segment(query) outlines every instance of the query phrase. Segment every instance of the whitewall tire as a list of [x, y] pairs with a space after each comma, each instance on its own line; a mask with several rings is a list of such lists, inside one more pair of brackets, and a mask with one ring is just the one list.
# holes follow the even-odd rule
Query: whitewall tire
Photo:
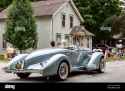
[[58, 68], [57, 75], [58, 79], [61, 80], [66, 80], [69, 74], [69, 67], [67, 63], [65, 62], [61, 62]]

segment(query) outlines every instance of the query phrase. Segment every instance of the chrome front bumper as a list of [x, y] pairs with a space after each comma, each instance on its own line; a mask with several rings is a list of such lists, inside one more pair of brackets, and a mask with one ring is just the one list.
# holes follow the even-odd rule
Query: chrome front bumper
[[38, 73], [43, 74], [43, 70], [35, 69], [36, 70], [32, 69], [15, 69], [11, 70], [13, 69], [4, 68], [4, 71], [7, 73]]

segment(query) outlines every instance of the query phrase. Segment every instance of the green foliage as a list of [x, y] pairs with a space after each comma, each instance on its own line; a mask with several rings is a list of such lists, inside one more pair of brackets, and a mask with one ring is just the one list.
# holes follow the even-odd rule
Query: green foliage
[[125, 36], [125, 14], [118, 16], [117, 17], [114, 21], [112, 25], [112, 35], [122, 34], [118, 37], [120, 38], [124, 38]]
[[0, 0], [0, 8], [5, 8], [11, 3], [12, 3], [13, 0]]
[[[107, 32], [108, 31], [100, 31], [100, 28], [104, 23], [106, 19], [114, 15], [119, 15], [121, 12], [121, 8], [119, 7], [120, 5], [120, 1], [118, 0], [75, 0], [73, 1], [77, 4], [76, 5], [79, 9], [85, 21], [84, 25], [85, 25], [86, 28], [95, 34], [97, 39], [102, 39], [102, 36], [106, 36], [107, 39]], [[111, 27], [111, 24], [109, 24], [109, 27]], [[106, 35], [104, 35], [105, 33]], [[110, 35], [109, 33], [111, 32], [108, 33]]]
[[[88, 30], [96, 35], [96, 39], [106, 39], [110, 38], [111, 34], [111, 32], [109, 31], [100, 31], [100, 27], [103, 25], [105, 25], [107, 27], [111, 27], [112, 25], [112, 20], [114, 19], [109, 19], [108, 18], [109, 18], [116, 15], [117, 17], [121, 12], [121, 8], [119, 7], [121, 3], [120, 4], [120, 0], [73, 0], [80, 11], [80, 12], [82, 15], [85, 21], [84, 24], [85, 26]], [[0, 0], [0, 8], [4, 8], [8, 6], [8, 5], [12, 3], [13, 0]], [[38, 0], [30, 0], [33, 1], [40, 1]], [[107, 19], [109, 20], [107, 22]], [[103, 36], [105, 37], [102, 37]]]
[[32, 14], [33, 14], [30, 2], [28, 1], [30, 0], [14, 0], [11, 6], [10, 7], [8, 14], [8, 18], [6, 22], [7, 26], [6, 27], [6, 34], [5, 32], [7, 42], [11, 43], [14, 47], [19, 49], [20, 50], [25, 50], [31, 48], [35, 48], [37, 43], [37, 36], [36, 27], [35, 20]]
[[[0, 9], [4, 9], [5, 8], [13, 2], [13, 0], [0, 0]], [[30, 0], [33, 1], [41, 1], [39, 0]]]
[[4, 60], [4, 55], [2, 54], [0, 54], [0, 60]]

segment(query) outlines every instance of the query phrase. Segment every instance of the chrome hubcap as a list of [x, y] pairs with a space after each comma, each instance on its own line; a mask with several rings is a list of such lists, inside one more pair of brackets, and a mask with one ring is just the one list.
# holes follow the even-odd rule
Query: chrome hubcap
[[68, 75], [68, 67], [66, 63], [62, 63], [60, 66], [59, 71], [59, 75], [61, 79], [66, 79]]
[[103, 59], [102, 62], [100, 64], [100, 68], [103, 73], [105, 70], [105, 63]]

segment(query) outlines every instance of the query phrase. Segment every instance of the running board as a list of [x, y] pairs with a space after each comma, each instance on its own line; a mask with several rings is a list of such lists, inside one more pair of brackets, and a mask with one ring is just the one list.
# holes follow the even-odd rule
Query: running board
[[88, 69], [84, 66], [75, 66], [71, 68], [73, 69], [71, 70], [76, 71], [80, 71]]

